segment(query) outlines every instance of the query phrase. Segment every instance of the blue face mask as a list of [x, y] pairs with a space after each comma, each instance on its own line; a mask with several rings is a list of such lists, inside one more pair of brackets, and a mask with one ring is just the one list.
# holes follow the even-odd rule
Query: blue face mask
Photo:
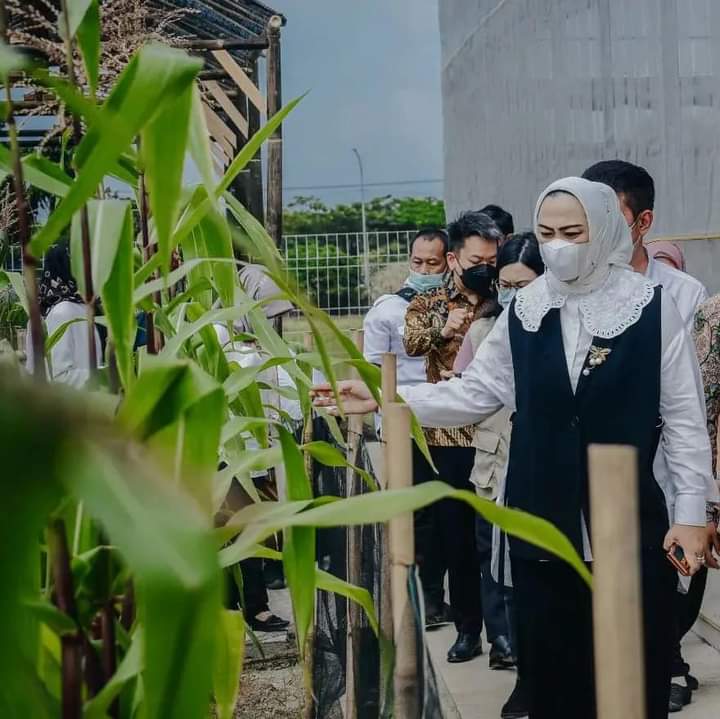
[[501, 306], [505, 309], [507, 309], [511, 303], [517, 291], [515, 287], [499, 287], [498, 292], [498, 301]]
[[424, 274], [411, 270], [406, 282], [406, 284], [419, 293], [423, 293], [443, 286], [445, 279], [445, 273], [433, 274]]

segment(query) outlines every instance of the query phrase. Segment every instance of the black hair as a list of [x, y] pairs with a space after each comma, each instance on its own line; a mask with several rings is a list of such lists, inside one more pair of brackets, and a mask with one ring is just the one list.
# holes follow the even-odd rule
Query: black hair
[[443, 255], [447, 254], [449, 245], [448, 236], [444, 230], [436, 227], [425, 227], [418, 231], [410, 244], [410, 251], [412, 251], [415, 241], [422, 238], [423, 240], [428, 241], [439, 240], [443, 246]]
[[514, 233], [514, 223], [512, 214], [507, 211], [498, 205], [494, 204], [489, 204], [478, 211], [489, 216], [495, 223], [502, 233], [506, 237]]
[[478, 236], [484, 239], [495, 242], [499, 245], [504, 238], [500, 230], [490, 216], [484, 213], [475, 211], [470, 211], [462, 214], [454, 221], [448, 225], [449, 245], [450, 251], [457, 252], [464, 247], [466, 239], [473, 236]]
[[76, 282], [72, 274], [68, 240], [62, 240], [51, 246], [45, 254], [43, 260], [43, 276], [60, 281], [67, 284]]
[[654, 209], [655, 190], [653, 179], [644, 168], [622, 160], [609, 160], [596, 163], [583, 172], [582, 178], [589, 180], [603, 183], [610, 186], [616, 193], [624, 195], [626, 203], [633, 213], [633, 217], [637, 217], [642, 211]]
[[499, 272], [505, 266], [519, 262], [523, 264], [533, 271], [538, 275], [544, 274], [545, 268], [544, 264], [540, 254], [538, 241], [535, 235], [532, 231], [526, 231], [513, 234], [503, 243], [498, 253], [497, 260], [497, 267]]

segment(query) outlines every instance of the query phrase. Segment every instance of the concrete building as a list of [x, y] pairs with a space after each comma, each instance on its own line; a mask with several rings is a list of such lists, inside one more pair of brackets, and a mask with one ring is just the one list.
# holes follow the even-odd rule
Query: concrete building
[[[655, 236], [720, 234], [720, 0], [439, 0], [444, 113], [445, 187], [448, 215], [494, 201], [511, 209], [519, 226], [529, 225], [535, 198], [548, 181], [581, 171], [599, 159], [621, 158], [645, 166], [655, 178], [657, 191]], [[711, 291], [720, 291], [720, 241], [696, 240], [684, 243], [690, 271], [704, 281]]]

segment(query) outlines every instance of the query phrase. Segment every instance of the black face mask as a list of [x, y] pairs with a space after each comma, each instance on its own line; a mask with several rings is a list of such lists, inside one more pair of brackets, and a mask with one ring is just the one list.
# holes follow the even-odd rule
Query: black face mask
[[488, 264], [480, 264], [465, 268], [460, 267], [462, 271], [460, 279], [466, 288], [484, 298], [491, 298], [495, 296], [495, 287], [498, 276], [498, 272], [496, 267]]

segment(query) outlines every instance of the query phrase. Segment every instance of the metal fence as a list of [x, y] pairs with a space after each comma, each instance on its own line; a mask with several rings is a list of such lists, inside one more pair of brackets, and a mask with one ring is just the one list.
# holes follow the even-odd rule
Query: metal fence
[[320, 308], [332, 314], [363, 314], [379, 294], [397, 290], [399, 273], [405, 278], [410, 243], [415, 234], [413, 230], [399, 231], [369, 231], [366, 240], [361, 232], [349, 233], [298, 235], [288, 235], [283, 237], [280, 251], [285, 261], [288, 273]]

